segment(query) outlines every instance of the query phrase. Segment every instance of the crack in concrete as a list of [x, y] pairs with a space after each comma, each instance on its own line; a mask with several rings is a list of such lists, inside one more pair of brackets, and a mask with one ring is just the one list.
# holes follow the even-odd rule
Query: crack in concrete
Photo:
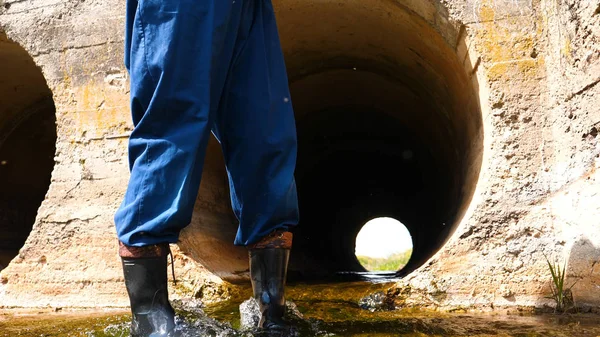
[[[46, 8], [60, 5], [62, 3], [61, 1], [41, 6], [29, 8], [20, 11], [14, 12], [10, 12], [9, 8], [13, 6], [10, 6], [15, 3], [25, 2], [29, 2], [26, 0], [22, 0], [20, 1], [14, 1], [9, 3], [5, 3], [4, 7], [6, 8], [6, 12], [3, 13], [3, 15], [8, 16], [12, 16], [20, 14], [27, 13], [34, 10], [44, 9]], [[8, 5], [8, 8], [5, 7]]]
[[567, 102], [571, 100], [575, 97], [580, 95], [596, 86], [599, 82], [600, 84], [600, 77], [596, 78], [598, 79], [592, 81], [592, 82], [585, 86], [581, 89], [569, 95], [565, 100], [565, 102]]
[[70, 50], [78, 50], [96, 47], [102, 46], [106, 45], [119, 43], [120, 44], [124, 43], [124, 40], [120, 39], [122, 40], [109, 40], [104, 42], [86, 45], [72, 46], [68, 46], [57, 50], [55, 49], [49, 49], [36, 52], [31, 54], [32, 57], [36, 57], [44, 55], [48, 55], [54, 52], [63, 53]]
[[101, 217], [101, 215], [97, 215], [87, 218], [82, 218], [76, 217], [65, 220], [51, 220], [47, 221], [48, 216], [43, 219], [40, 220], [41, 223], [45, 223], [60, 224], [67, 225], [75, 221], [89, 222], [90, 221]]

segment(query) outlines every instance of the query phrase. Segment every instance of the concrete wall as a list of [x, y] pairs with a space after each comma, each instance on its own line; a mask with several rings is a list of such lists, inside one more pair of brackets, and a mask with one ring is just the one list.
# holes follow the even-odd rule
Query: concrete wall
[[[478, 94], [483, 131], [482, 167], [474, 167], [464, 186], [477, 186], [468, 209], [447, 244], [428, 262], [399, 284], [413, 289], [409, 300], [436, 306], [487, 306], [544, 305], [550, 279], [544, 256], [568, 262], [569, 282], [579, 280], [573, 290], [577, 303], [600, 306], [600, 267], [596, 266], [600, 255], [600, 199], [598, 130], [600, 119], [600, 18], [598, 1], [509, 0], [373, 1], [347, 1], [348, 13], [380, 8], [419, 15], [427, 28], [438, 32], [449, 48], [453, 49]], [[0, 306], [127, 306], [112, 219], [128, 180], [126, 145], [131, 126], [128, 108], [128, 76], [122, 64], [124, 2], [114, 1], [3, 0], [0, 6], [0, 25], [11, 42], [25, 49], [39, 67], [52, 93], [56, 110], [57, 138], [54, 170], [48, 193], [38, 212], [31, 234], [15, 259], [0, 274]], [[182, 252], [177, 250], [176, 268], [183, 285], [173, 292], [203, 296], [208, 300], [226, 296], [227, 287], [217, 275], [221, 264], [232, 266], [229, 272], [245, 268], [244, 251], [239, 249], [219, 260], [222, 251], [229, 251], [233, 230], [213, 236], [193, 235], [211, 230], [198, 224], [182, 237]], [[229, 211], [226, 183], [217, 144], [213, 143], [194, 217], [196, 223], [236, 224]], [[280, 0], [275, 3], [281, 16], [282, 31], [294, 31], [290, 22], [316, 22], [284, 12], [294, 1]], [[349, 23], [361, 25], [360, 17], [348, 15]], [[8, 94], [0, 91], [2, 106]], [[285, 51], [288, 61], [293, 55], [290, 49]], [[424, 44], [432, 41], [421, 35]]]
[[471, 57], [477, 57], [481, 97], [488, 97], [484, 104], [485, 144], [483, 167], [470, 211], [451, 240], [442, 251], [424, 267], [400, 285], [411, 285], [414, 291], [408, 302], [423, 300], [433, 306], [491, 307], [522, 305], [540, 306], [550, 302], [543, 297], [550, 294], [550, 275], [545, 258], [567, 264], [568, 285], [578, 281], [573, 290], [575, 302], [583, 306], [597, 306], [599, 302], [598, 284], [600, 275], [597, 265], [600, 251], [597, 217], [600, 211], [600, 185], [598, 172], [600, 148], [597, 135], [600, 119], [600, 54], [598, 44], [600, 33], [599, 3], [591, 1], [468, 1], [460, 4], [452, 4], [452, 11], [467, 27]]

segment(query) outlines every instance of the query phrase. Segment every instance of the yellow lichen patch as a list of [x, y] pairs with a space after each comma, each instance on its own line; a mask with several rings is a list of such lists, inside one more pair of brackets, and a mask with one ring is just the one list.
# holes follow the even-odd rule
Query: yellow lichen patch
[[76, 138], [85, 135], [86, 138], [96, 138], [108, 136], [117, 136], [126, 131], [130, 123], [128, 96], [121, 91], [113, 90], [104, 83], [96, 83], [90, 82], [83, 86], [72, 88], [74, 104], [63, 111], [73, 122], [72, 128], [73, 132], [72, 136]]
[[543, 67], [544, 61], [541, 59], [522, 59], [520, 60], [515, 60], [493, 63], [487, 70], [487, 74], [488, 78], [491, 82], [505, 79], [508, 80], [535, 79], [540, 77], [540, 71]]
[[504, 18], [498, 16], [491, 1], [487, 0], [482, 3], [478, 10], [479, 22], [476, 32], [479, 42], [477, 47], [487, 68], [489, 81], [524, 79], [533, 79], [539, 77], [539, 69], [544, 63], [543, 59], [537, 57], [535, 50], [535, 43], [538, 37], [538, 29], [523, 29], [531, 24], [531, 18], [527, 16], [519, 16]]
[[563, 56], [569, 57], [572, 55], [572, 51], [571, 40], [567, 38], [564, 41], [563, 46], [561, 51]]

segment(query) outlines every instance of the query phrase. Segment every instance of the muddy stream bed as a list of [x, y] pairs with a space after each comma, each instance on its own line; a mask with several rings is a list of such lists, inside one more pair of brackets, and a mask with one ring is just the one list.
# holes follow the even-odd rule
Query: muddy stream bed
[[[307, 284], [297, 283], [288, 286], [288, 298], [293, 304], [287, 314], [292, 318], [295, 329], [285, 334], [289, 336], [346, 336], [350, 337], [425, 336], [583, 336], [600, 336], [600, 316], [589, 314], [537, 314], [501, 311], [489, 313], [446, 312], [410, 309], [372, 311], [373, 307], [364, 301], [365, 295], [377, 302], [377, 296], [372, 296], [388, 289], [393, 283], [360, 281], [360, 282]], [[128, 329], [129, 315], [127, 311], [66, 311], [6, 309], [0, 312], [0, 336], [38, 337], [43, 336], [129, 336]], [[201, 305], [198, 301], [174, 302], [183, 336], [263, 336], [250, 330], [240, 328], [239, 304], [250, 297], [251, 291], [250, 287], [241, 287], [235, 296], [227, 301], [212, 305]], [[371, 310], [363, 308], [370, 306]]]

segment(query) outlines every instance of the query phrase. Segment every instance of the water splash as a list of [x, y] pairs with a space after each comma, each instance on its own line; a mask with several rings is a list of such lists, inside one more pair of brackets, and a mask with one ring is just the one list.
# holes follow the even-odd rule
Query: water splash
[[149, 337], [162, 337], [166, 336], [168, 332], [169, 318], [168, 314], [162, 310], [152, 310], [148, 315], [148, 319], [154, 331]]

